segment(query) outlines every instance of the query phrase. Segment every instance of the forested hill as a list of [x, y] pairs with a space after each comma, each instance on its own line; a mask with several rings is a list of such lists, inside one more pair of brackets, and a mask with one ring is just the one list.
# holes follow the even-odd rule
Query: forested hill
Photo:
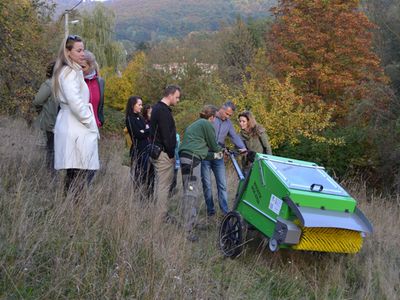
[[[126, 40], [137, 43], [158, 40], [175, 36], [184, 36], [190, 32], [204, 30], [217, 30], [222, 23], [232, 23], [239, 14], [244, 18], [251, 17], [257, 18], [267, 16], [269, 12], [270, 7], [276, 3], [276, 0], [173, 0], [110, 0], [102, 3], [108, 7], [110, 7], [116, 12], [116, 27], [117, 39], [122, 40]], [[80, 9], [94, 4], [86, 2]], [[60, 3], [65, 1], [57, 0], [56, 3]]]

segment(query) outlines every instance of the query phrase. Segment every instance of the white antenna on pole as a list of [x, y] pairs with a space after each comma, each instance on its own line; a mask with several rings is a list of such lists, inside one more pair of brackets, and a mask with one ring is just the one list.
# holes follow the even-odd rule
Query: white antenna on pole
[[[80, 0], [77, 4], [70, 9], [65, 10], [64, 15], [64, 21], [65, 38], [67, 38], [69, 34], [69, 27], [68, 29], [69, 21], [69, 12], [70, 12], [80, 5], [83, 1], [84, 0]], [[74, 24], [80, 21], [77, 20], [74, 20], [73, 23]]]

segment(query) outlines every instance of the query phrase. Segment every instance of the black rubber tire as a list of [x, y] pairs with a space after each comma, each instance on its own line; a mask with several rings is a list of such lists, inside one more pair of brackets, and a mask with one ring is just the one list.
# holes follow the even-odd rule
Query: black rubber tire
[[235, 258], [240, 255], [243, 249], [243, 221], [241, 215], [235, 211], [230, 211], [224, 218], [221, 223], [219, 233], [219, 247], [225, 257]]

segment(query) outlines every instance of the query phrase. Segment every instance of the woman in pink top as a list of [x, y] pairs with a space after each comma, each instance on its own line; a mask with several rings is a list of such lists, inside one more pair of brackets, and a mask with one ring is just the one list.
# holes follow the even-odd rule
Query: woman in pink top
[[84, 54], [85, 59], [82, 65], [84, 79], [89, 89], [90, 96], [89, 101], [92, 104], [94, 112], [96, 123], [99, 128], [104, 124], [104, 115], [103, 111], [104, 103], [104, 89], [105, 83], [103, 79], [99, 75], [99, 67], [96, 61], [95, 57], [93, 53], [85, 49]]

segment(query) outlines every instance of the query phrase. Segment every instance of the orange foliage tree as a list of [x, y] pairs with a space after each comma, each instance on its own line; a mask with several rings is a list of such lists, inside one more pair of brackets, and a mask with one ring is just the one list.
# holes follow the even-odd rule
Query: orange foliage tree
[[275, 21], [267, 38], [269, 46], [268, 58], [277, 77], [283, 80], [290, 75], [297, 92], [304, 96], [305, 101], [312, 102], [321, 100], [336, 109], [335, 115], [339, 118], [346, 116], [353, 105], [367, 96], [376, 82], [385, 84], [386, 79], [380, 66], [380, 60], [372, 51], [372, 31], [374, 24], [370, 22], [364, 12], [359, 9], [360, 0], [280, 0], [277, 7], [272, 10], [275, 17]]
[[239, 111], [246, 110], [250, 110], [254, 115], [258, 123], [265, 127], [270, 138], [270, 142], [273, 149], [277, 149], [286, 144], [295, 145], [299, 143], [301, 138], [305, 138], [320, 143], [339, 145], [343, 143], [342, 138], [332, 139], [323, 136], [323, 131], [335, 125], [331, 120], [333, 109], [328, 107], [325, 103], [321, 102], [305, 103], [303, 96], [297, 94], [292, 82], [290, 76], [280, 81], [267, 71], [268, 62], [264, 60], [265, 56], [264, 51], [259, 50], [255, 57], [252, 65], [247, 68], [250, 79], [243, 79], [243, 89], [234, 95], [226, 86], [221, 86], [221, 91], [225, 94], [225, 98], [233, 100], [238, 107]]

